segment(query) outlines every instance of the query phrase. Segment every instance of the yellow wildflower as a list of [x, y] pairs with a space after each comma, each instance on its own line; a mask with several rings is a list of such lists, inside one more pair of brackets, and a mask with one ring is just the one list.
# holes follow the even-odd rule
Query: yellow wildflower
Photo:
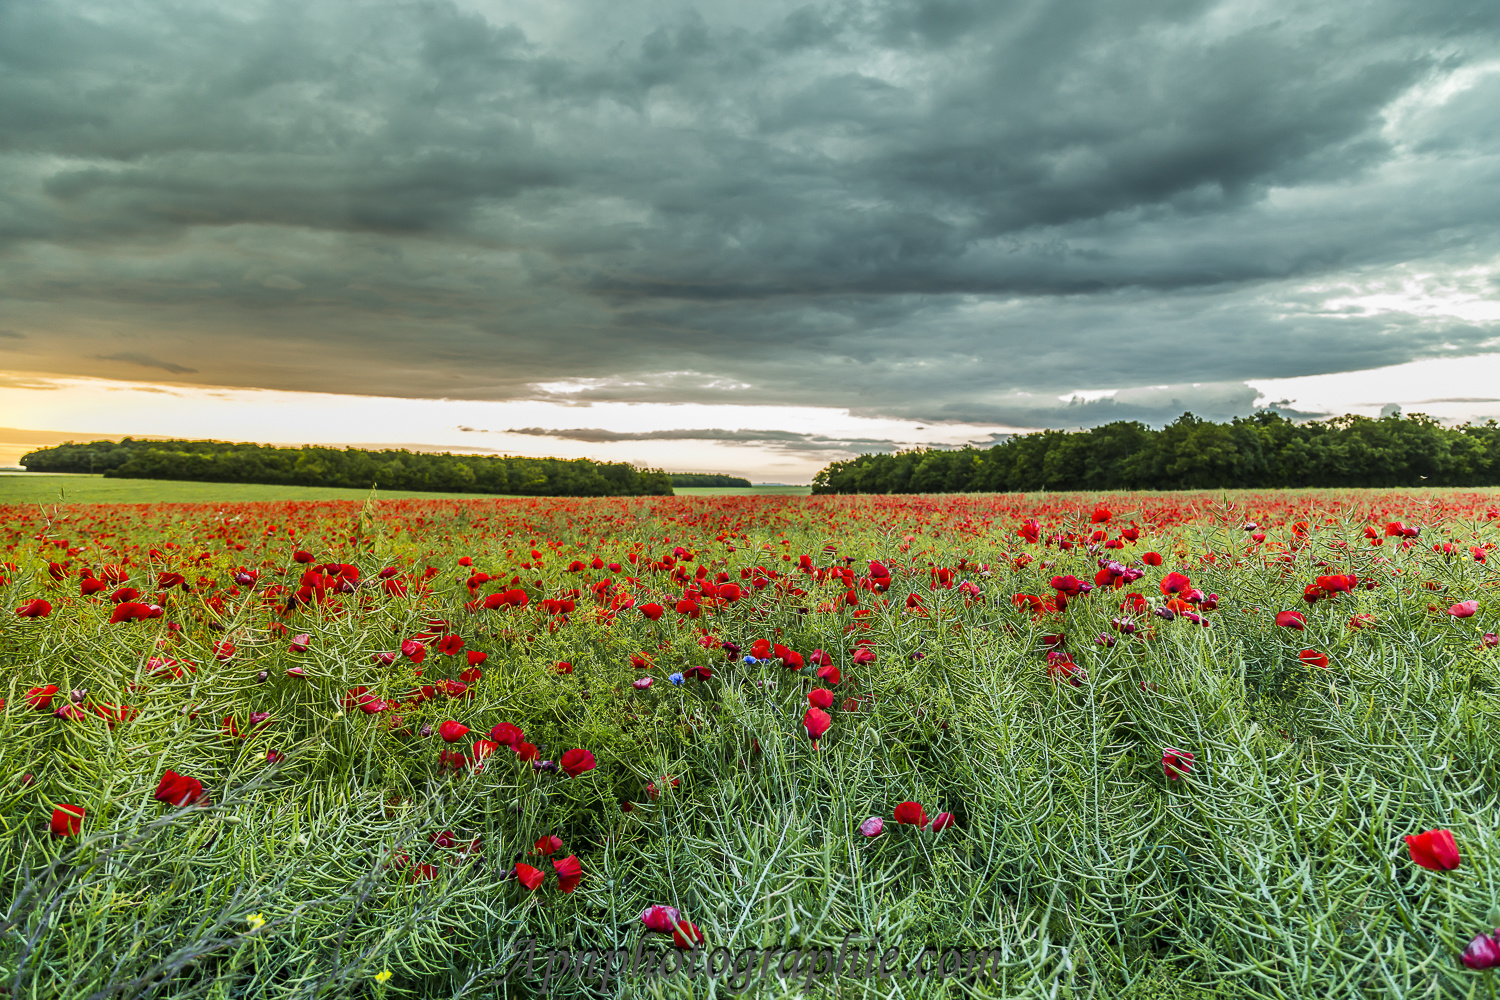
[[262, 912], [247, 917], [247, 921], [251, 931], [259, 930], [267, 922]]
[[392, 977], [392, 973], [388, 968], [374, 977], [377, 982], [384, 983]]

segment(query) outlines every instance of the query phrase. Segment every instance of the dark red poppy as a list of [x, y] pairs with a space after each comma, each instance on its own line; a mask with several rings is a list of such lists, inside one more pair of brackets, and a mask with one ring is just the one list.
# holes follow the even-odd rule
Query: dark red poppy
[[137, 602], [124, 602], [115, 607], [109, 619], [110, 623], [125, 623], [148, 619], [154, 617], [151, 606]]
[[1319, 652], [1313, 649], [1305, 649], [1300, 652], [1299, 657], [1300, 661], [1306, 665], [1327, 668], [1329, 664], [1329, 657], [1325, 654]]
[[954, 825], [955, 821], [954, 815], [950, 812], [942, 812], [932, 819], [931, 830], [935, 833]]
[[1162, 758], [1162, 766], [1166, 777], [1171, 780], [1177, 780], [1191, 771], [1194, 763], [1195, 755], [1190, 752], [1168, 747], [1163, 749]]
[[202, 782], [195, 778], [179, 774], [169, 769], [164, 774], [153, 797], [158, 801], [181, 807], [195, 804], [202, 799], [204, 788]]
[[520, 760], [525, 761], [535, 761], [540, 759], [540, 754], [538, 748], [534, 745], [528, 742], [522, 742], [514, 746], [515, 753]]
[[440, 724], [438, 730], [440, 737], [446, 742], [451, 744], [460, 741], [469, 732], [469, 728], [455, 721], [449, 720]]
[[1300, 631], [1305, 630], [1305, 618], [1300, 612], [1292, 611], [1284, 611], [1277, 614], [1275, 620], [1275, 624], [1280, 627], [1286, 627], [1295, 629]]
[[571, 893], [577, 886], [581, 880], [583, 874], [581, 864], [575, 854], [559, 860], [553, 859], [552, 864], [557, 874], [557, 888], [564, 893]]
[[661, 618], [666, 611], [661, 605], [654, 603], [649, 603], [641, 606], [637, 609], [648, 620], [655, 621]]
[[466, 652], [466, 661], [469, 666], [474, 667], [480, 666], [486, 662], [488, 655], [486, 652], [471, 649]]
[[695, 925], [685, 920], [680, 920], [673, 927], [673, 942], [676, 947], [682, 950], [692, 950], [704, 942], [704, 938], [700, 929]]
[[675, 925], [681, 918], [680, 912], [676, 908], [664, 905], [658, 904], [646, 908], [638, 918], [648, 930], [657, 933], [671, 933]]
[[47, 685], [30, 689], [23, 698], [36, 710], [45, 710], [51, 707], [52, 700], [59, 690], [58, 685]]
[[[36, 598], [21, 605], [14, 610], [19, 617], [32, 618], [46, 617], [51, 613], [52, 607], [47, 600]], [[112, 617], [112, 621], [117, 620]]]
[[562, 848], [563, 842], [561, 838], [554, 835], [549, 835], [539, 838], [535, 843], [533, 852], [545, 857], [549, 856]]
[[573, 749], [564, 753], [558, 763], [560, 768], [570, 777], [575, 777], [595, 767], [596, 763], [595, 757], [590, 751], [583, 749]]
[[503, 722], [495, 725], [489, 733], [489, 738], [498, 743], [515, 747], [522, 742], [524, 734], [520, 728], [508, 722]]
[[464, 649], [465, 641], [460, 635], [450, 634], [439, 639], [436, 645], [438, 652], [451, 656], [456, 655]]
[[1154, 567], [1158, 567], [1162, 565], [1163, 561], [1163, 557], [1158, 553], [1153, 551], [1146, 553], [1141, 557], [1143, 564]]

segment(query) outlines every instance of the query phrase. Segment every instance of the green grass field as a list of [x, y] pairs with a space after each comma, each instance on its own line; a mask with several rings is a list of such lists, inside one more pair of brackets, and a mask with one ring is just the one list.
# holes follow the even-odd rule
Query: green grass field
[[[366, 490], [251, 484], [234, 484], [103, 478], [99, 475], [60, 475], [39, 473], [31, 474], [0, 475], [0, 504], [41, 504], [227, 503], [285, 501], [367, 500], [371, 492]], [[680, 496], [765, 495], [809, 495], [810, 486], [760, 486], [748, 488], [684, 488], [674, 491]], [[404, 499], [513, 499], [497, 495], [466, 493], [444, 493], [376, 490], [376, 498], [385, 500]]]
[[[703, 1000], [743, 996], [947, 1000], [1493, 1000], [1496, 973], [1465, 969], [1458, 953], [1500, 921], [1500, 553], [1488, 494], [1346, 491], [1108, 496], [1111, 516], [1091, 496], [576, 499], [484, 506], [433, 499], [373, 504], [7, 508], [0, 524], [8, 561], [0, 591], [0, 956], [2, 1000], [513, 998]], [[640, 916], [650, 905], [675, 906], [703, 937], [691, 974]], [[610, 979], [553, 966], [559, 950], [648, 954], [647, 972], [615, 967]], [[931, 948], [987, 958], [990, 982], [934, 971]], [[1421, 863], [1404, 838], [1451, 831], [1454, 863]], [[863, 972], [817, 973], [851, 935]], [[202, 800], [179, 799], [167, 771], [202, 784]], [[725, 975], [745, 954], [771, 956], [769, 969]]]

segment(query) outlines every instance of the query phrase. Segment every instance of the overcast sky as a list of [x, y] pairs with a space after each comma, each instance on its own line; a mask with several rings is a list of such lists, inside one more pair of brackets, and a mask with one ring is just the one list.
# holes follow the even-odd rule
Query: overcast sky
[[[584, 454], [801, 481], [833, 457], [922, 443], [954, 444], [1020, 429], [1138, 419], [1159, 425], [1186, 410], [1219, 420], [1271, 403], [1300, 416], [1400, 405], [1458, 421], [1500, 415], [1500, 217], [1500, 5], [1490, 0], [1334, 0], [1207, 3], [1193, 0], [960, 0], [696, 5], [637, 1], [101, 3], [0, 3], [0, 372], [0, 424], [25, 430], [424, 444], [537, 454]], [[377, 437], [371, 419], [400, 412], [409, 419]]]

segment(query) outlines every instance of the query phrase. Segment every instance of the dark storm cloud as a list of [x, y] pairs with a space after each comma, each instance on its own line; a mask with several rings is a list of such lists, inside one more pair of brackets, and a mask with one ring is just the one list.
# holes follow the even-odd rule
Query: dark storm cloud
[[[873, 438], [842, 438], [823, 435], [779, 430], [728, 429], [669, 429], [640, 432], [620, 432], [599, 428], [554, 429], [537, 427], [507, 429], [504, 433], [532, 436], [542, 436], [593, 443], [608, 443], [646, 441], [710, 441], [731, 444], [757, 445], [783, 452], [801, 454], [890, 452], [915, 447], [915, 443]], [[460, 431], [492, 433], [461, 425]]]
[[[1171, 420], [1181, 408], [1221, 419], [1254, 405], [1246, 380], [1341, 371], [1494, 348], [1495, 325], [1429, 314], [1335, 310], [1329, 298], [1453, 274], [1493, 299], [1500, 246], [1500, 74], [1493, 73], [1500, 9], [1482, 0], [1330, 0], [1264, 6], [1187, 0], [880, 0], [685, 8], [675, 3], [494, 5], [271, 3], [235, 5], [13, 4], [0, 6], [0, 321], [29, 330], [28, 370], [120, 377], [119, 361], [210, 384], [433, 397], [818, 403], [923, 419], [1066, 427], [1115, 419]], [[1072, 402], [1074, 391], [1107, 389], [1115, 396]]]

